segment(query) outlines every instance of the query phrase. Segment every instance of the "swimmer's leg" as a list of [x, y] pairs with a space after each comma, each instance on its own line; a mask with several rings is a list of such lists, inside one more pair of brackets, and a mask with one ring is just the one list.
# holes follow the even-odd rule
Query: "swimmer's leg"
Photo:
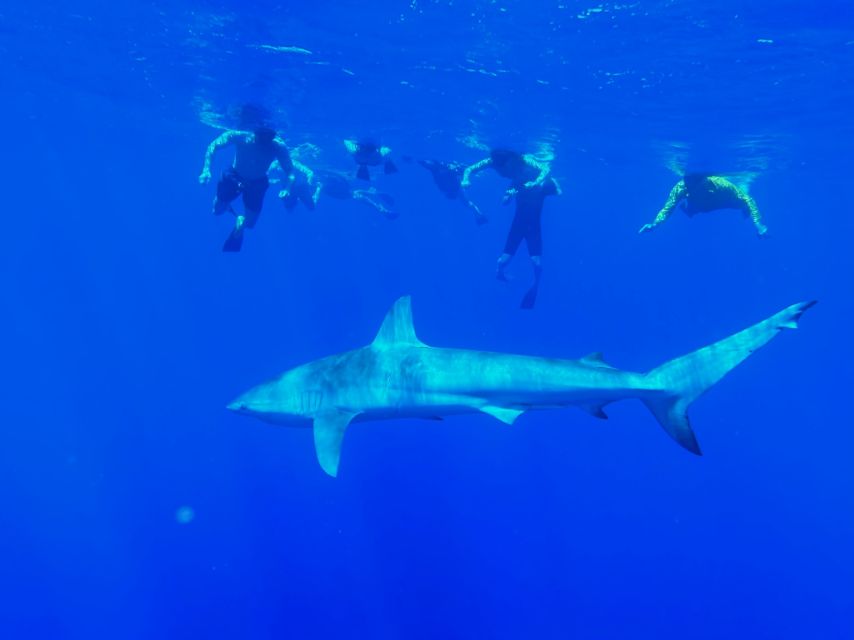
[[520, 308], [525, 309], [533, 309], [535, 305], [542, 273], [542, 269], [541, 256], [537, 255], [530, 256], [534, 272], [534, 281], [532, 285], [526, 293], [521, 302]]
[[232, 171], [223, 171], [220, 181], [217, 183], [217, 190], [212, 209], [214, 215], [220, 215], [230, 210], [230, 203], [240, 195], [243, 189], [243, 186], [236, 174]]
[[244, 232], [246, 217], [238, 215], [236, 219], [235, 227], [229, 235], [223, 245], [222, 250], [224, 252], [238, 252], [241, 250]]
[[496, 279], [503, 282], [507, 282], [508, 280], [505, 272], [506, 268], [512, 260], [513, 255], [508, 253], [502, 253], [497, 262]]
[[521, 309], [533, 309], [535, 305], [542, 273], [542, 238], [540, 220], [535, 220], [529, 227], [526, 234], [526, 243], [533, 269], [534, 275], [534, 282], [524, 296], [520, 305]]

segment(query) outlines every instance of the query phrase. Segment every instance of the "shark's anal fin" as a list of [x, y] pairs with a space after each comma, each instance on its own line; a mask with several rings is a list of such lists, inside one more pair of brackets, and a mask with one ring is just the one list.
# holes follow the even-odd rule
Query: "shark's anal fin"
[[334, 409], [322, 412], [315, 416], [313, 426], [314, 438], [317, 458], [322, 469], [332, 477], [336, 477], [339, 464], [341, 446], [346, 428], [357, 413]]
[[479, 407], [479, 410], [509, 425], [514, 423], [517, 418], [524, 412], [524, 409], [501, 407], [490, 405], [486, 405]]
[[603, 411], [604, 404], [592, 405], [594, 404], [585, 404], [583, 405], [576, 405], [580, 408], [594, 417], [601, 419], [608, 419], [608, 415]]
[[372, 345], [376, 347], [384, 347], [396, 345], [402, 345], [419, 346], [423, 345], [416, 336], [412, 319], [411, 308], [411, 300], [409, 296], [405, 296], [398, 299], [387, 314], [381, 327]]

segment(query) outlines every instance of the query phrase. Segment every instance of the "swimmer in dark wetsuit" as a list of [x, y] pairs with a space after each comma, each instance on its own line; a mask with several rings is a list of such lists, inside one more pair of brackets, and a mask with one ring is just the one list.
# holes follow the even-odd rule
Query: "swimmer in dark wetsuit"
[[522, 300], [522, 308], [530, 309], [534, 306], [542, 273], [542, 251], [541, 214], [545, 198], [551, 195], [558, 195], [562, 192], [557, 182], [549, 176], [549, 166], [528, 155], [505, 149], [494, 149], [489, 157], [465, 169], [461, 183], [463, 188], [470, 186], [470, 177], [474, 173], [491, 167], [500, 175], [511, 180], [511, 186], [505, 193], [504, 204], [516, 198], [515, 215], [506, 240], [504, 251], [498, 260], [496, 278], [506, 282], [505, 270], [524, 239], [534, 270], [534, 282]]
[[234, 213], [230, 203], [242, 194], [244, 214], [236, 216], [235, 226], [223, 246], [223, 251], [234, 252], [239, 251], [242, 244], [244, 229], [254, 227], [262, 209], [263, 199], [269, 185], [267, 172], [276, 160], [290, 183], [294, 181], [294, 171], [289, 152], [283, 140], [270, 127], [260, 126], [252, 132], [231, 130], [222, 134], [209, 145], [205, 155], [203, 168], [199, 178], [200, 184], [207, 184], [211, 178], [211, 163], [216, 151], [230, 145], [236, 146], [233, 166], [224, 172], [217, 186], [217, 194], [213, 204], [213, 214], [219, 215], [227, 211]]
[[331, 171], [320, 171], [316, 173], [309, 171], [304, 171], [302, 164], [295, 160], [294, 166], [300, 176], [288, 187], [279, 192], [279, 197], [288, 211], [293, 210], [300, 201], [309, 209], [314, 209], [321, 195], [338, 200], [352, 200], [366, 204], [388, 219], [394, 219], [398, 217], [398, 213], [393, 211], [394, 199], [389, 195], [378, 191], [372, 187], [365, 189], [354, 188], [350, 180], [342, 173]]
[[389, 148], [368, 140], [360, 141], [349, 139], [344, 141], [345, 147], [352, 157], [354, 161], [358, 166], [356, 177], [362, 180], [369, 181], [370, 177], [369, 166], [376, 166], [383, 164], [385, 174], [397, 173], [398, 169], [388, 156], [392, 153]]
[[762, 221], [761, 215], [753, 199], [745, 192], [725, 178], [700, 174], [687, 174], [673, 188], [665, 205], [656, 216], [652, 223], [643, 225], [638, 233], [647, 233], [666, 221], [680, 203], [684, 212], [689, 216], [721, 209], [738, 209], [752, 221], [760, 238], [767, 235], [769, 229]]
[[430, 172], [437, 187], [448, 199], [460, 201], [474, 213], [476, 224], [484, 224], [489, 220], [468, 197], [462, 187], [462, 181], [465, 165], [454, 162], [448, 163], [435, 160], [418, 160], [419, 164]]

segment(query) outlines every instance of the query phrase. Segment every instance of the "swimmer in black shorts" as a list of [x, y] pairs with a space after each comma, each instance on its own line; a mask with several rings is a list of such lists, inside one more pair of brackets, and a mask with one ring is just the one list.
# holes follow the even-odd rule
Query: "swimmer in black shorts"
[[508, 203], [512, 198], [516, 200], [515, 214], [506, 241], [503, 253], [498, 259], [496, 276], [499, 280], [506, 281], [505, 270], [524, 239], [534, 271], [534, 282], [523, 299], [521, 307], [527, 309], [533, 308], [535, 304], [542, 272], [542, 250], [541, 215], [545, 197], [552, 195], [559, 195], [561, 191], [557, 182], [549, 176], [549, 166], [528, 155], [524, 155], [507, 149], [497, 149], [492, 151], [489, 157], [465, 169], [461, 183], [464, 188], [469, 186], [471, 174], [491, 167], [502, 176], [511, 180], [511, 186], [505, 193], [504, 202]]
[[[211, 161], [218, 150], [230, 145], [235, 145], [235, 155], [232, 167], [224, 171], [217, 187], [217, 193], [213, 206], [213, 213], [217, 216], [229, 210], [236, 215], [235, 226], [223, 246], [223, 251], [234, 252], [239, 251], [242, 244], [244, 228], [254, 228], [262, 208], [264, 196], [269, 185], [267, 173], [275, 160], [286, 175], [287, 184], [291, 184], [294, 179], [294, 169], [287, 146], [274, 130], [265, 126], [259, 126], [253, 132], [230, 130], [222, 134], [210, 144], [206, 152], [202, 171], [199, 177], [199, 183], [206, 184], [211, 180]], [[235, 214], [230, 203], [242, 194], [244, 211], [242, 215]]]

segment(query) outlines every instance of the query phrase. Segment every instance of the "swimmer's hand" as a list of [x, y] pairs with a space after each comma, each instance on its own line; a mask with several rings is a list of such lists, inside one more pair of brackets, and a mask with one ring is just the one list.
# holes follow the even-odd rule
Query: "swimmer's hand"
[[198, 179], [200, 184], [208, 184], [211, 178], [211, 174], [209, 169], [203, 169]]
[[281, 200], [287, 199], [290, 195], [290, 193], [288, 189], [284, 189], [279, 191], [278, 196]]
[[481, 213], [477, 213], [475, 216], [475, 220], [477, 225], [481, 226], [489, 222], [489, 219], [485, 214]]
[[525, 183], [524, 183], [523, 187], [526, 189], [530, 189], [539, 186], [541, 186], [542, 183], [538, 181], [534, 180], [535, 181], [529, 181]]
[[657, 225], [656, 223], [651, 223], [643, 225], [639, 230], [638, 233], [641, 234], [649, 232], [653, 230]]
[[518, 189], [514, 188], [506, 189], [504, 196], [502, 200], [502, 204], [508, 204], [512, 198], [518, 194]]
[[761, 224], [757, 226], [757, 232], [760, 239], [763, 238], [767, 238], [769, 237], [768, 232], [768, 228], [765, 224]]

